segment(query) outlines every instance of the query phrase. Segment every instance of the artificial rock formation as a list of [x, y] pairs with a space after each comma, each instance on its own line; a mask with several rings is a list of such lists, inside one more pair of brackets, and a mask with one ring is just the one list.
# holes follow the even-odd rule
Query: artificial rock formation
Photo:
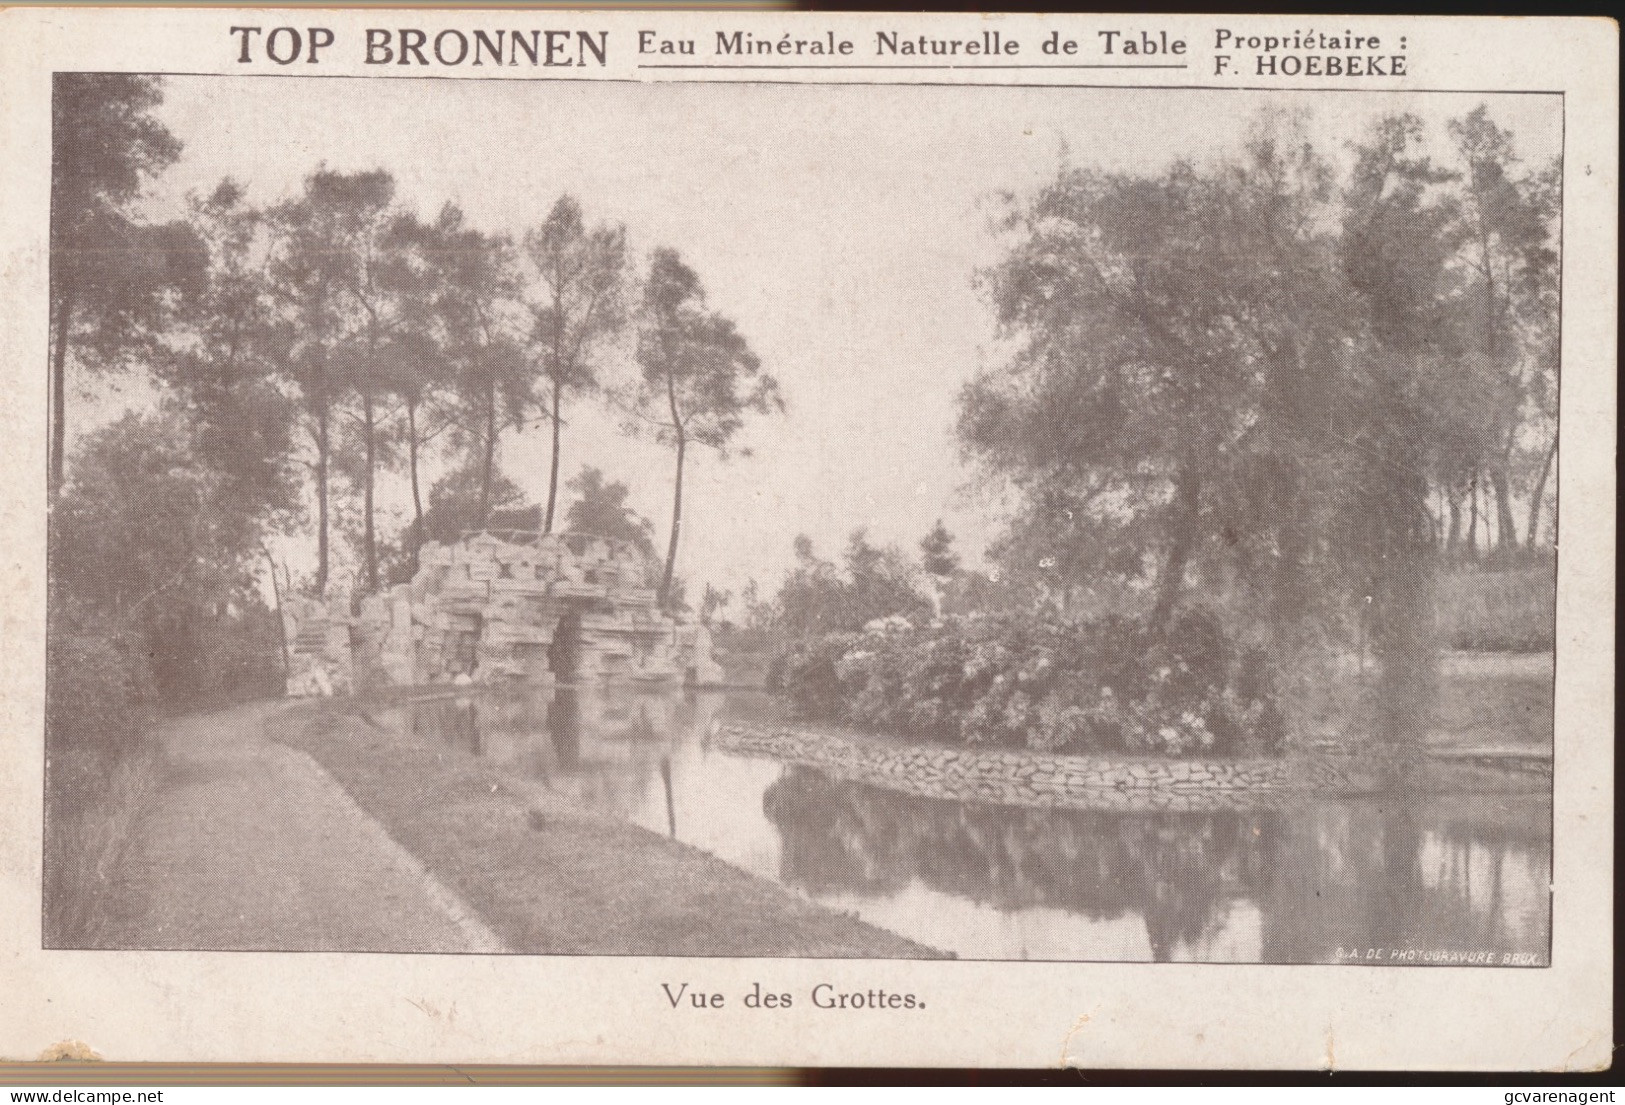
[[658, 609], [655, 592], [645, 585], [649, 564], [637, 550], [624, 543], [584, 534], [543, 535], [519, 531], [480, 531], [451, 544], [426, 543], [419, 551], [419, 569], [413, 581], [361, 599], [358, 615], [343, 625], [348, 647], [339, 648], [335, 610], [324, 611], [319, 656], [301, 652], [317, 649], [316, 619], [298, 607], [291, 612], [288, 638], [292, 647], [290, 694], [342, 693], [343, 689], [445, 683], [629, 682], [653, 685], [719, 682], [722, 673], [711, 659], [709, 635], [703, 626], [680, 624]]
[[351, 622], [347, 602], [336, 599], [327, 605], [316, 599], [291, 597], [281, 602], [287, 665], [287, 695], [299, 697], [326, 696], [350, 693], [354, 688], [351, 642]]

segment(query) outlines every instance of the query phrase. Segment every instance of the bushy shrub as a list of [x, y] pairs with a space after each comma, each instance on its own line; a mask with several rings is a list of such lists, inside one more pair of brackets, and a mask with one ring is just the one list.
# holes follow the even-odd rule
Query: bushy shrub
[[277, 615], [262, 604], [254, 603], [232, 612], [197, 610], [164, 611], [164, 617], [146, 628], [149, 661], [159, 698], [167, 709], [198, 709], [264, 697], [280, 696], [283, 691], [283, 665]]
[[811, 540], [801, 535], [796, 542], [796, 566], [785, 578], [771, 606], [772, 623], [779, 633], [788, 638], [802, 640], [827, 634], [857, 632], [873, 620], [894, 617], [920, 623], [930, 620], [933, 609], [921, 572], [896, 547], [873, 545], [862, 528], [851, 533], [844, 555], [844, 569], [816, 555]]
[[797, 711], [804, 716], [832, 718], [841, 716], [850, 690], [842, 688], [836, 664], [863, 639], [857, 634], [832, 634], [803, 642], [781, 655], [769, 669], [769, 686], [782, 690], [788, 695]]
[[95, 617], [76, 605], [65, 604], [52, 614], [47, 639], [47, 732], [52, 750], [98, 746], [116, 750], [133, 741], [145, 728], [152, 715], [156, 693], [140, 635], [107, 618]]
[[103, 941], [110, 923], [106, 897], [111, 878], [154, 779], [156, 756], [146, 730], [155, 704], [151, 676], [139, 637], [111, 620], [89, 614], [79, 604], [61, 603], [52, 611], [47, 639], [47, 672], [44, 861], [44, 938], [46, 947], [92, 947]]
[[1108, 617], [1082, 623], [1036, 620], [1028, 616], [970, 618], [921, 629], [898, 621], [858, 634], [833, 634], [804, 643], [787, 654], [782, 670], [782, 687], [801, 716], [842, 722], [895, 733], [962, 744], [1020, 747], [1050, 751], [1111, 751], [1177, 755], [1266, 753], [1280, 750], [1284, 732], [1267, 665], [1259, 651], [1238, 645], [1214, 616], [1196, 611], [1179, 617], [1165, 634], [1152, 633], [1134, 619]]

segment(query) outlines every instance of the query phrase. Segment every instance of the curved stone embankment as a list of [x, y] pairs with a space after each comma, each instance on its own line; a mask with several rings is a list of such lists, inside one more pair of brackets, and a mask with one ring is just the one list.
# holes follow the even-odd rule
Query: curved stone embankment
[[1155, 759], [1114, 759], [1086, 756], [896, 744], [858, 736], [780, 727], [722, 724], [713, 731], [712, 742], [725, 750], [814, 766], [836, 777], [925, 797], [1071, 809], [1200, 811], [1269, 808], [1302, 793], [1353, 793], [1372, 789], [1375, 779], [1345, 758], [1317, 757], [1223, 761]]

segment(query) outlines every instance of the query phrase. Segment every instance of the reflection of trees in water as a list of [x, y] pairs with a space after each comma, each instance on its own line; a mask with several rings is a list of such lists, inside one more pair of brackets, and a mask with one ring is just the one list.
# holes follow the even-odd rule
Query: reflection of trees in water
[[1330, 962], [1340, 947], [1544, 952], [1548, 925], [1541, 897], [1546, 853], [1507, 812], [1447, 799], [1313, 804], [1273, 813], [1130, 813], [1028, 809], [921, 798], [831, 778], [808, 767], [790, 767], [764, 794], [764, 811], [782, 838], [781, 880], [814, 892], [846, 892], [879, 898], [900, 893], [914, 879], [937, 891], [1007, 910], [1051, 906], [1101, 921], [1139, 914], [1156, 960], [1187, 953], [1214, 935], [1235, 900], [1252, 900], [1261, 912], [1263, 962]]
[[1406, 945], [1415, 929], [1422, 885], [1420, 858], [1421, 833], [1412, 801], [1397, 801], [1368, 830], [1376, 843], [1370, 869], [1357, 872], [1359, 879], [1367, 888], [1362, 910], [1356, 915], [1364, 917], [1368, 943], [1390, 947]]
[[1253, 895], [1262, 880], [1273, 830], [1273, 814], [1062, 811], [973, 804], [917, 797], [834, 779], [806, 767], [792, 767], [764, 793], [764, 811], [783, 839], [781, 879], [814, 892], [850, 891], [877, 896], [895, 894], [916, 878], [933, 889], [1006, 910], [1043, 906], [1063, 909], [1097, 919], [1113, 919], [1131, 912], [1143, 916], [1154, 957], [1166, 961], [1179, 943], [1195, 944], [1214, 931], [1230, 899]]
[[[1458, 796], [1316, 803], [1274, 813], [1134, 814], [999, 807], [920, 798], [830, 778], [808, 767], [790, 767], [763, 795], [763, 813], [782, 839], [781, 880], [810, 890], [884, 897], [900, 893], [914, 878], [941, 892], [1007, 910], [1048, 906], [1102, 920], [1139, 915], [1158, 959], [1183, 954], [1213, 935], [1234, 900], [1253, 900], [1261, 913], [1262, 959], [1267, 962], [1327, 962], [1343, 949], [1374, 947], [1545, 953], [1549, 935], [1550, 803], [1540, 795]], [[558, 688], [549, 694], [471, 695], [414, 704], [407, 710], [411, 732], [513, 768], [623, 817], [663, 802], [666, 831], [673, 829], [663, 766], [682, 746], [699, 744], [723, 698], [664, 696]]]
[[611, 691], [584, 691], [561, 687], [555, 688], [546, 720], [551, 755], [539, 757], [531, 773], [567, 787], [578, 799], [595, 806], [623, 815], [645, 803], [651, 786], [660, 786], [655, 768], [669, 755], [681, 723], [681, 706], [668, 698]]
[[1438, 925], [1434, 915], [1447, 908], [1455, 914], [1445, 919], [1474, 946], [1499, 951], [1537, 951], [1544, 962], [1550, 931], [1550, 804], [1542, 797], [1514, 796], [1466, 798], [1455, 812], [1445, 811], [1431, 822], [1422, 836], [1420, 877], [1432, 890], [1433, 912], [1421, 918], [1424, 929]]
[[484, 749], [482, 727], [478, 703], [464, 698], [436, 700], [414, 704], [408, 710], [410, 730], [414, 736], [431, 738], [452, 747], [480, 756]]
[[533, 743], [538, 735], [546, 732], [559, 767], [569, 767], [593, 758], [594, 748], [601, 743], [656, 744], [666, 749], [698, 738], [723, 706], [724, 696], [713, 694], [673, 695], [611, 689], [586, 690], [561, 685], [551, 690], [530, 688], [425, 700], [404, 707], [410, 732], [488, 758], [499, 752], [513, 752]]
[[413, 703], [407, 710], [412, 733], [473, 754], [570, 792], [577, 799], [623, 815], [648, 803], [651, 786], [661, 791], [668, 831], [675, 834], [671, 762], [679, 745], [696, 743], [722, 704], [721, 696], [656, 694], [613, 688], [581, 689], [559, 685], [553, 689], [520, 688]]
[[[1475, 816], [1457, 816], [1449, 799], [1394, 798], [1384, 801], [1311, 805], [1282, 818], [1281, 859], [1272, 869], [1263, 899], [1263, 955], [1270, 962], [1334, 961], [1341, 946], [1347, 954], [1375, 948], [1427, 952], [1546, 952], [1549, 923], [1544, 887], [1547, 877], [1545, 842], [1517, 823], [1523, 812], [1486, 810]], [[1490, 799], [1472, 798], [1469, 802], [1486, 806]]]
[[577, 694], [573, 689], [559, 688], [555, 693], [547, 715], [547, 726], [556, 762], [561, 769], [568, 771], [579, 766], [581, 755], [581, 712]]
[[552, 754], [541, 748], [540, 753], [565, 768], [598, 758], [613, 760], [639, 759], [635, 745], [652, 743], [664, 749], [688, 736], [702, 713], [707, 722], [716, 709], [714, 704], [701, 705], [684, 698], [609, 691], [585, 692], [566, 686], [549, 691], [515, 691], [498, 694], [460, 696], [414, 703], [408, 709], [411, 732], [481, 756], [506, 761], [522, 758], [540, 734], [547, 734]]
[[450, 746], [499, 763], [521, 762], [528, 754], [533, 735], [545, 728], [549, 710], [547, 695], [531, 692], [503, 695], [463, 695], [414, 703], [408, 709], [411, 731], [416, 736], [432, 738]]

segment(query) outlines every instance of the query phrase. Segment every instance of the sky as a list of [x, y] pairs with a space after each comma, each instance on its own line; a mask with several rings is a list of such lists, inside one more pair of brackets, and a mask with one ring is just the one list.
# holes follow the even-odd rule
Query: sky
[[[750, 577], [769, 595], [791, 562], [794, 536], [807, 533], [822, 554], [834, 555], [855, 527], [909, 549], [941, 517], [973, 564], [1000, 524], [1001, 504], [976, 485], [955, 444], [956, 396], [965, 381], [1001, 355], [990, 312], [975, 288], [976, 273], [999, 260], [1003, 244], [992, 224], [1001, 192], [1028, 194], [1053, 177], [1060, 163], [1150, 174], [1181, 158], [1203, 162], [1233, 151], [1268, 102], [1305, 112], [1325, 154], [1338, 155], [1380, 115], [1406, 110], [1421, 116], [1444, 154], [1444, 122], [1485, 102], [1531, 164], [1559, 153], [1561, 103], [1556, 97], [1449, 94], [1250, 93], [1237, 91], [885, 87], [516, 81], [170, 77], [159, 116], [184, 145], [181, 159], [153, 185], [153, 212], [178, 212], [185, 196], [231, 175], [257, 204], [286, 199], [319, 163], [344, 172], [384, 167], [396, 176], [399, 202], [427, 217], [451, 200], [481, 229], [518, 232], [541, 221], [560, 193], [574, 193], [591, 221], [623, 222], [639, 259], [657, 246], [674, 246], [701, 276], [711, 307], [733, 318], [784, 392], [786, 415], [750, 422], [738, 442], [750, 455], [690, 454], [679, 568], [696, 598], [707, 582], [736, 591]], [[590, 463], [632, 487], [631, 504], [652, 521], [662, 550], [669, 520], [673, 456], [651, 441], [630, 440], [615, 414], [579, 403], [565, 414], [564, 475]], [[501, 468], [537, 501], [545, 501], [548, 449], [546, 430], [530, 430], [501, 440]], [[405, 481], [392, 478], [380, 490], [386, 534], [410, 514]], [[633, 365], [606, 364], [610, 377], [628, 375]]]

